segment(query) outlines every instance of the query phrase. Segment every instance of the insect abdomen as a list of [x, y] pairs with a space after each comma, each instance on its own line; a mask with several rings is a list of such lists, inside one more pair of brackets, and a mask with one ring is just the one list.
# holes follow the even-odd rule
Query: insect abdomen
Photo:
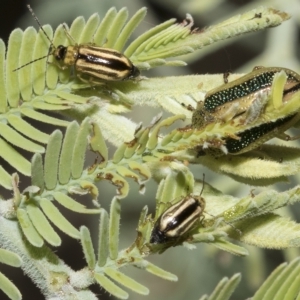
[[78, 52], [78, 56], [75, 65], [76, 72], [87, 75], [91, 76], [96, 79], [108, 81], [118, 81], [135, 78], [139, 75], [139, 71], [131, 62], [128, 58], [121, 53], [115, 50], [106, 48], [87, 45], [79, 46]]
[[187, 197], [173, 205], [168, 209], [159, 217], [154, 226], [150, 239], [150, 243], [159, 244], [168, 242], [178, 238], [190, 230], [193, 226], [199, 219], [203, 212], [205, 204], [203, 198], [195, 196], [187, 196]]

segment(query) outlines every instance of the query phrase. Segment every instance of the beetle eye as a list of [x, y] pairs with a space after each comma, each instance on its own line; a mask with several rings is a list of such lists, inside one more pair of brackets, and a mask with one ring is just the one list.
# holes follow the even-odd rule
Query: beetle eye
[[55, 57], [57, 60], [63, 60], [65, 58], [67, 50], [67, 47], [62, 46], [64, 45], [59, 45], [57, 48], [56, 54]]

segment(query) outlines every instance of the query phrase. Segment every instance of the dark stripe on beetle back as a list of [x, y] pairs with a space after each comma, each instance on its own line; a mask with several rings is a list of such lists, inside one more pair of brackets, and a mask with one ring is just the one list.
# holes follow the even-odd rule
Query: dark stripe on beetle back
[[107, 80], [104, 78], [110, 78], [110, 80], [114, 79], [115, 80], [122, 80], [125, 76], [125, 79], [127, 75], [127, 71], [122, 72], [113, 70], [112, 69], [105, 66], [102, 66], [102, 68], [95, 68], [85, 61], [84, 60], [82, 64], [82, 60], [77, 60], [76, 68], [78, 72], [92, 76], [99, 79], [102, 79]]
[[[92, 56], [86, 56], [85, 59], [86, 62], [90, 62], [94, 64], [95, 65], [105, 66], [114, 70], [119, 71], [126, 71], [131, 70], [132, 67], [127, 65], [127, 64], [120, 60], [111, 58], [108, 59], [100, 57]], [[80, 58], [81, 58], [83, 59], [84, 58], [80, 56]]]
[[[204, 102], [204, 108], [210, 112], [214, 112], [215, 108], [225, 103], [233, 101], [239, 98], [244, 97], [261, 89], [263, 89], [272, 85], [274, 75], [278, 72], [265, 72], [246, 81], [241, 83], [239, 83], [235, 86], [228, 88], [212, 94], [207, 97]], [[298, 81], [293, 75], [288, 74], [288, 80]], [[242, 79], [242, 77], [237, 80], [238, 81]]]
[[127, 71], [132, 69], [132, 65], [128, 59], [124, 56], [119, 54], [114, 51], [107, 51], [100, 49], [102, 50], [94, 50], [89, 48], [87, 49], [80, 49], [78, 55], [78, 59], [81, 59], [88, 63], [92, 63], [95, 67], [98, 66], [104, 66], [112, 69], [118, 71]]
[[256, 127], [246, 130], [243, 132], [237, 135], [241, 139], [239, 140], [228, 138], [226, 141], [226, 147], [228, 151], [229, 155], [231, 153], [236, 153], [240, 151], [256, 141], [257, 140], [266, 134], [270, 132], [280, 126], [283, 125], [292, 119], [295, 115], [296, 114], [280, 119], [276, 120], [278, 121], [266, 123]]
[[[172, 222], [169, 222], [168, 226], [163, 230], [166, 234], [169, 230], [173, 230], [185, 220], [189, 218], [198, 208], [199, 206], [199, 202], [194, 199], [194, 203], [188, 206], [179, 213], [181, 214], [175, 214], [173, 219]], [[165, 211], [168, 212], [168, 211], [169, 210]]]
[[294, 92], [299, 91], [300, 87], [300, 83], [296, 85], [290, 88], [291, 89], [284, 90], [283, 94], [284, 96], [289, 93], [293, 93]]
[[90, 50], [91, 52], [95, 51], [93, 52], [97, 52], [101, 51], [100, 52], [108, 55], [112, 55], [118, 57], [124, 57], [124, 55], [120, 52], [116, 51], [112, 49], [104, 48], [96, 46], [88, 46], [83, 48]]

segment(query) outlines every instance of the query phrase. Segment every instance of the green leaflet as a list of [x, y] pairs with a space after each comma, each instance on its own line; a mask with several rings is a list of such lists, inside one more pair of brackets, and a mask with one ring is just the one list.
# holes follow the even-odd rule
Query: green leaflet
[[22, 298], [22, 296], [20, 292], [14, 284], [5, 276], [0, 272], [0, 289], [12, 300], [21, 300]]
[[28, 161], [18, 152], [11, 146], [5, 141], [0, 138], [0, 147], [1, 151], [0, 152], [0, 156], [11, 165], [18, 171], [23, 174], [29, 176], [30, 174], [30, 162]]
[[32, 173], [31, 181], [32, 185], [36, 186], [40, 188], [41, 192], [43, 192], [44, 188], [44, 173], [42, 157], [40, 154], [35, 154], [32, 159], [31, 168], [31, 175]]
[[299, 267], [300, 269], [299, 261], [299, 257], [289, 264], [284, 263], [277, 267], [267, 279], [256, 293], [252, 299], [255, 300], [261, 300], [259, 299], [270, 300], [272, 299], [277, 300], [281, 299], [290, 300], [294, 299], [299, 293]]
[[152, 274], [167, 280], [174, 281], [178, 281], [178, 277], [175, 275], [162, 269], [155, 265], [145, 260], [140, 260], [135, 263], [135, 267], [136, 266], [139, 268], [144, 269], [148, 272]]
[[105, 264], [107, 260], [109, 252], [109, 220], [107, 212], [105, 210], [101, 210], [100, 217], [99, 227], [98, 248], [98, 258], [97, 265], [102, 268]]
[[116, 15], [114, 20], [111, 23], [110, 21], [110, 26], [108, 31], [107, 34], [107, 40], [105, 43], [105, 45], [109, 48], [115, 48], [113, 47], [118, 38], [118, 37], [128, 18], [128, 9], [126, 8], [121, 8]]
[[120, 299], [128, 299], [128, 293], [123, 290], [120, 288], [109, 279], [105, 276], [101, 274], [97, 273], [95, 273], [94, 276], [96, 280], [100, 285], [103, 288], [108, 292], [116, 297]]
[[[98, 27], [100, 22], [100, 18], [98, 14], [96, 13], [95, 13], [88, 19], [85, 25], [83, 30], [81, 32], [80, 36], [77, 40], [76, 39], [77, 43], [82, 44], [91, 43], [89, 42], [93, 41], [93, 35], [94, 35], [96, 30]], [[71, 28], [74, 33], [75, 30], [75, 28], [74, 30], [73, 27]]]
[[7, 50], [6, 61], [6, 88], [7, 92], [6, 96], [10, 107], [16, 108], [18, 106], [19, 98], [19, 92], [20, 90], [18, 82], [18, 72], [13, 72], [11, 71], [19, 67], [17, 58], [15, 57], [19, 57], [19, 51], [21, 46], [23, 33], [20, 29], [15, 29], [11, 34], [9, 38]]
[[10, 174], [5, 171], [1, 165], [0, 168], [0, 186], [1, 186], [7, 189], [12, 189], [12, 183], [11, 185], [12, 180]]
[[45, 216], [40, 209], [40, 208], [33, 204], [28, 204], [26, 207], [27, 212], [30, 219], [33, 224], [40, 235], [50, 244], [54, 246], [58, 246], [61, 245], [61, 240], [57, 233], [54, 230]]
[[88, 209], [83, 205], [77, 202], [70, 197], [63, 193], [58, 192], [54, 192], [53, 195], [53, 196], [55, 199], [57, 201], [62, 205], [68, 209], [75, 212], [81, 213], [96, 214], [100, 212], [100, 209]]
[[114, 49], [121, 51], [124, 47], [125, 44], [130, 37], [136, 27], [142, 22], [146, 15], [147, 9], [144, 7], [143, 7], [135, 13], [132, 17], [123, 28], [122, 31], [119, 36], [114, 45]]
[[119, 232], [120, 218], [121, 208], [121, 204], [119, 199], [116, 198], [112, 201], [111, 206], [110, 212], [109, 233], [109, 255], [111, 259], [116, 259], [118, 255]]
[[80, 234], [78, 230], [69, 222], [67, 220], [60, 212], [52, 203], [52, 202], [46, 199], [42, 199], [40, 202], [40, 205], [44, 213], [50, 220], [53, 223], [62, 231], [72, 237], [76, 239], [80, 239]]
[[266, 214], [261, 216], [250, 218], [242, 222], [239, 222], [235, 225], [242, 231], [242, 235], [239, 239], [243, 242], [252, 245], [258, 246], [264, 248], [282, 249], [290, 247], [299, 247], [300, 243], [300, 238], [299, 231], [300, 225], [292, 221], [287, 218], [283, 217], [273, 214]]
[[202, 296], [200, 300], [204, 299], [211, 300], [228, 300], [240, 282], [241, 280], [241, 275], [239, 274], [235, 274], [229, 279], [226, 277], [221, 280], [215, 288], [212, 294], [208, 297]]
[[85, 157], [86, 149], [88, 142], [87, 137], [89, 133], [90, 127], [90, 122], [88, 118], [82, 122], [82, 123], [79, 131], [77, 135], [77, 138], [74, 145], [74, 149], [72, 154], [71, 171], [72, 176], [75, 180], [81, 176], [83, 170]]
[[18, 147], [26, 150], [32, 152], [37, 152], [42, 153], [45, 151], [43, 147], [35, 143], [30, 141], [30, 140], [25, 138], [20, 134], [16, 131], [14, 130], [10, 127], [2, 123], [1, 122], [0, 127], [1, 136], [12, 144]]
[[10, 251], [8, 251], [4, 249], [0, 249], [0, 262], [15, 267], [20, 267], [22, 263], [22, 259], [16, 254]]
[[48, 190], [51, 190], [55, 188], [57, 183], [57, 179], [59, 158], [60, 151], [62, 140], [62, 135], [61, 131], [57, 130], [51, 135], [47, 148], [45, 157], [44, 174], [45, 181], [45, 185]]
[[94, 268], [96, 264], [96, 259], [92, 242], [91, 238], [90, 233], [87, 227], [83, 226], [80, 228], [81, 240], [83, 250], [87, 264], [90, 269], [94, 269]]
[[100, 128], [96, 124], [92, 124], [93, 127], [92, 128], [93, 134], [90, 139], [90, 143], [89, 141], [92, 150], [98, 154], [96, 155], [100, 155], [101, 165], [103, 164], [103, 167], [105, 167], [107, 163], [108, 157], [108, 149], [105, 142], [102, 134]]
[[76, 140], [74, 138], [78, 133], [79, 127], [78, 123], [74, 121], [68, 127], [64, 138], [60, 155], [59, 164], [59, 168], [58, 179], [60, 183], [61, 184], [65, 184], [69, 181], [71, 177], [72, 159], [73, 152]]
[[5, 75], [4, 77], [5, 71], [5, 54], [6, 48], [4, 43], [3, 40], [0, 40], [0, 113], [4, 113], [6, 111], [7, 107], [7, 98], [5, 84]]
[[149, 289], [144, 286], [140, 284], [136, 281], [117, 270], [110, 268], [106, 268], [104, 271], [106, 275], [113, 279], [124, 286], [128, 288], [129, 288], [137, 293], [144, 295], [148, 295], [149, 293]]
[[31, 244], [37, 247], [42, 247], [44, 243], [44, 242], [42, 238], [35, 228], [30, 219], [26, 210], [22, 209], [19, 208], [17, 211], [17, 217], [20, 225], [24, 234], [28, 240]]
[[21, 118], [21, 117], [12, 114], [10, 115], [9, 115], [7, 119], [10, 125], [14, 127], [17, 130], [31, 139], [35, 140], [38, 142], [43, 143], [47, 143], [49, 140], [49, 135], [41, 131], [30, 124], [26, 121]]
[[[47, 64], [46, 64], [44, 59], [42, 60], [37, 61], [31, 65], [32, 73], [35, 77], [35, 80], [33, 80], [33, 89], [35, 94], [37, 95], [41, 95], [43, 94], [46, 87], [46, 82], [44, 77], [47, 69]], [[44, 34], [40, 29], [39, 31], [34, 45], [33, 58], [38, 58], [44, 56], [44, 52], [48, 51], [50, 45], [49, 44], [48, 40], [45, 40], [45, 38]], [[43, 28], [51, 40], [53, 36], [53, 31], [50, 25], [44, 25]]]
[[114, 20], [116, 18], [117, 12], [115, 7], [113, 7], [108, 10], [98, 28], [94, 36], [94, 42], [98, 45], [102, 45], [106, 42], [107, 36], [108, 31], [110, 27], [110, 25]]
[[[37, 34], [36, 30], [32, 27], [29, 27], [24, 31], [20, 50], [19, 61], [18, 60], [19, 66], [21, 66], [27, 63], [33, 59], [32, 55], [33, 55], [32, 51], [32, 47], [35, 43], [36, 38]], [[32, 96], [32, 85], [33, 81], [30, 79], [32, 79], [31, 70], [32, 72], [31, 65], [30, 67], [24, 68], [18, 71], [17, 74], [19, 78], [19, 83], [22, 100], [23, 99], [26, 101], [30, 101]]]

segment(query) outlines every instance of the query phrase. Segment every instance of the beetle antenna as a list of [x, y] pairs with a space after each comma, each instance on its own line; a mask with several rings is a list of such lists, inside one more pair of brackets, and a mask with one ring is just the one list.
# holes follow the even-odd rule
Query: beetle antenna
[[14, 72], [20, 69], [22, 69], [22, 68], [35, 62], [43, 59], [48, 57], [49, 55], [50, 54], [44, 56], [31, 61], [13, 70], [12, 71]]
[[17, 71], [17, 70], [21, 69], [26, 66], [31, 64], [42, 59], [49, 57], [49, 55], [53, 54], [53, 53], [52, 49], [54, 48], [55, 49], [56, 48], [43, 28], [40, 22], [30, 6], [31, 5], [27, 5], [27, 6], [33, 17], [39, 26], [39, 27], [42, 31], [50, 43], [51, 45], [50, 50], [48, 54], [44, 56], [31, 61], [13, 70], [13, 72]]
[[27, 5], [27, 6], [33, 17], [39, 26], [41, 30], [42, 30], [46, 37], [49, 41], [52, 46], [52, 47], [56, 48], [55, 47], [47, 34], [43, 28], [40, 22], [30, 6], [31, 5]]
[[203, 185], [199, 196], [201, 197], [202, 194], [204, 189], [205, 177], [205, 173], [203, 173]]
[[[234, 229], [236, 231], [241, 235], [242, 235], [242, 234], [241, 230], [237, 229], [236, 227], [225, 220], [223, 219], [222, 221], [227, 225]], [[202, 194], [204, 189], [205, 178], [205, 174], [203, 172], [203, 184], [200, 194], [200, 198]], [[210, 216], [216, 219], [216, 216], [213, 215], [207, 212], [203, 212]]]

